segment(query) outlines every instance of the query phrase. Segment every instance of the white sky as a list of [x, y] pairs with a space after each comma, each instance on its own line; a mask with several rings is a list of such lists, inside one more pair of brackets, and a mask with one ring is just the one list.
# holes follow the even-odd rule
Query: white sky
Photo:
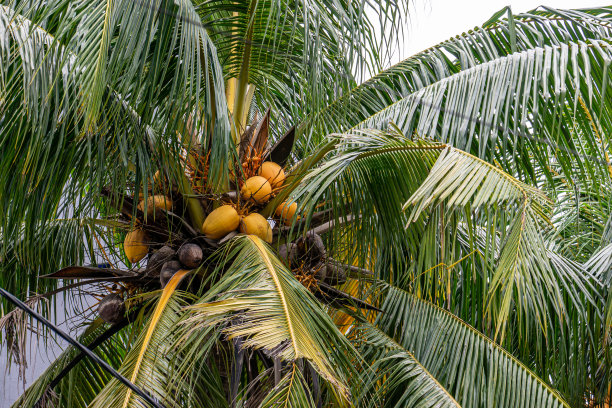
[[[493, 14], [506, 6], [510, 5], [514, 14], [530, 11], [543, 4], [549, 7], [563, 9], [597, 7], [606, 5], [604, 0], [595, 1], [591, 0], [461, 0], [414, 0], [415, 4], [412, 8], [410, 28], [401, 53], [404, 58], [430, 47], [451, 37], [481, 25], [490, 18]], [[401, 56], [396, 54], [393, 62], [397, 62]]]

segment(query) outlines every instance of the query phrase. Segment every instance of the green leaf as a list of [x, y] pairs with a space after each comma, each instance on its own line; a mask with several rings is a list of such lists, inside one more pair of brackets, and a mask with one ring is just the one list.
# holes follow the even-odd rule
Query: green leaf
[[259, 406], [261, 408], [285, 407], [298, 408], [314, 408], [316, 407], [306, 382], [297, 365], [293, 362], [288, 371], [274, 388], [265, 398]]
[[435, 407], [444, 408], [451, 407], [455, 408], [460, 407], [458, 403], [411, 353], [404, 349], [392, 339], [375, 327], [368, 324], [361, 324], [353, 329], [349, 335], [351, 339], [359, 345], [359, 350], [364, 359], [371, 363], [371, 370], [367, 371], [362, 375], [361, 402], [363, 406], [370, 406], [374, 400], [377, 407], [405, 407], [424, 408]]
[[347, 385], [353, 362], [349, 359], [356, 357], [352, 348], [314, 297], [275, 256], [270, 249], [257, 237], [250, 235], [237, 238], [233, 241], [232, 250], [223, 256], [230, 262], [221, 280], [197, 303], [190, 307], [194, 315], [185, 322], [193, 335], [197, 335], [197, 330], [213, 325], [222, 325], [222, 332], [230, 339], [239, 337], [243, 339], [243, 347], [261, 349], [288, 362], [293, 362], [301, 358], [306, 359], [325, 380], [329, 382], [341, 398], [349, 398]]
[[524, 365], [492, 341], [452, 314], [434, 305], [397, 288], [389, 287], [382, 305], [383, 312], [374, 323], [407, 350], [436, 378], [463, 407], [485, 407], [489, 406], [508, 407], [524, 406], [543, 407], [569, 407], [556, 391], [535, 375]]

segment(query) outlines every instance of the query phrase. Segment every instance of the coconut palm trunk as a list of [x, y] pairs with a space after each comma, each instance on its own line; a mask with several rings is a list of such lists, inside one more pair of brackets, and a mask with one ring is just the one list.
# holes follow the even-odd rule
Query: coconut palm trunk
[[612, 7], [562, 11], [544, 7], [519, 15], [505, 7], [480, 26], [388, 67], [388, 54], [379, 52], [400, 38], [408, 22], [408, 2], [297, 1], [227, 0], [199, 1], [56, 0], [44, 3], [13, 1], [0, 5], [0, 287], [22, 299], [28, 307], [17, 309], [6, 299], [0, 300], [1, 345], [8, 350], [10, 368], [23, 369], [28, 360], [27, 337], [38, 336], [40, 342], [54, 335], [54, 325], [39, 327], [29, 308], [55, 323], [69, 319], [86, 349], [69, 346], [23, 394], [13, 407], [230, 407], [604, 407], [612, 398], [612, 224], [611, 103]]

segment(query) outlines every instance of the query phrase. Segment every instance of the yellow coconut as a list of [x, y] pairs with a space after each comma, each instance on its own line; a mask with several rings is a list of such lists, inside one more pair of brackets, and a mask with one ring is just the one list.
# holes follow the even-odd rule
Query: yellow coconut
[[238, 228], [240, 222], [240, 218], [235, 208], [230, 205], [223, 205], [210, 213], [206, 218], [202, 226], [202, 231], [206, 237], [213, 239], [219, 239]]
[[287, 225], [291, 225], [294, 217], [297, 210], [297, 203], [290, 203], [284, 202], [280, 205], [279, 205], [275, 211], [276, 216], [277, 216]]
[[[156, 209], [162, 209], [168, 211], [172, 210], [172, 201], [170, 198], [163, 195], [155, 195], [153, 196], [149, 196], [146, 201], [146, 214], [150, 216], [154, 214]], [[139, 210], [144, 212], [145, 208], [145, 201], [141, 200], [137, 207]]]
[[241, 195], [244, 200], [251, 201], [258, 204], [262, 204], [266, 202], [270, 199], [272, 190], [271, 186], [267, 179], [261, 176], [254, 176], [247, 179], [244, 185], [241, 190]]
[[129, 232], [126, 236], [124, 242], [124, 251], [128, 260], [132, 263], [138, 262], [144, 258], [148, 252], [149, 247], [147, 243], [148, 239], [145, 232], [140, 229], [136, 229]]
[[277, 188], [283, 185], [285, 179], [285, 175], [284, 171], [281, 166], [274, 162], [268, 161], [262, 164], [259, 170], [259, 175], [267, 179], [273, 188]]
[[257, 236], [270, 244], [272, 241], [272, 230], [267, 220], [261, 215], [257, 213], [252, 213], [242, 219], [240, 223], [240, 232]]

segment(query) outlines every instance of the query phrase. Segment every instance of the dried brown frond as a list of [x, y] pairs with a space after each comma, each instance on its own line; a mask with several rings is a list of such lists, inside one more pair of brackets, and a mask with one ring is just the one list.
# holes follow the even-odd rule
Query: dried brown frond
[[[19, 369], [18, 375], [19, 380], [25, 379], [25, 371], [28, 366], [26, 357], [27, 353], [26, 347], [27, 341], [27, 335], [29, 331], [36, 333], [37, 331], [30, 323], [28, 315], [22, 309], [14, 309], [0, 318], [0, 330], [4, 330], [8, 357], [12, 359]], [[32, 309], [38, 309], [42, 302], [48, 301], [43, 295], [37, 295], [24, 302]]]
[[41, 397], [34, 406], [34, 408], [59, 408], [59, 396], [51, 387], [47, 387], [47, 388]]

